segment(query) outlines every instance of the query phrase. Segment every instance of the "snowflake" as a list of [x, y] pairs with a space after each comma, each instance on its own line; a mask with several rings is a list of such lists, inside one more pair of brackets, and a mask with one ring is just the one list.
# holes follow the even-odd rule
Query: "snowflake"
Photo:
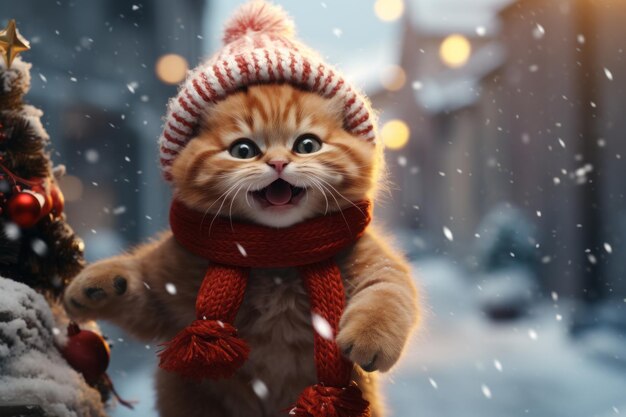
[[429, 381], [431, 385], [434, 389], [438, 389], [438, 385], [436, 381], [434, 379], [430, 378], [429, 377]]
[[312, 313], [312, 324], [315, 331], [323, 338], [327, 340], [333, 340], [333, 333], [332, 328], [326, 319], [316, 313]]
[[487, 385], [483, 384], [481, 387], [482, 392], [484, 396], [488, 399], [490, 399], [492, 398], [492, 394], [490, 389]]
[[165, 288], [168, 293], [172, 295], [176, 295], [177, 291], [177, 290], [176, 286], [172, 283], [166, 283], [165, 286]]
[[247, 257], [247, 253], [245, 249], [241, 244], [237, 243], [236, 244], [237, 248], [241, 255], [245, 257]]
[[267, 386], [264, 382], [259, 379], [254, 379], [252, 382], [252, 386], [253, 390], [258, 397], [262, 399], [264, 399], [268, 397], [269, 391]]

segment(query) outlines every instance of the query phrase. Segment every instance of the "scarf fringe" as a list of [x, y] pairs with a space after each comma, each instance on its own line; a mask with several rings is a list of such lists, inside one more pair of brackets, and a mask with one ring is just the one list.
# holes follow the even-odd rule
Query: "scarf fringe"
[[362, 392], [355, 382], [351, 382], [348, 386], [343, 388], [329, 387], [318, 384], [307, 387], [300, 395], [294, 408], [289, 411], [289, 415], [297, 417], [370, 417], [371, 413], [369, 402], [363, 398]]
[[176, 335], [174, 339], [163, 345], [164, 349], [159, 353], [160, 361], [159, 366], [163, 369], [178, 373], [182, 376], [191, 379], [199, 380], [204, 378], [215, 379], [231, 377], [243, 364], [247, 360], [250, 350], [246, 342], [237, 336], [237, 331], [232, 325], [216, 320], [195, 320], [191, 325], [185, 328]]

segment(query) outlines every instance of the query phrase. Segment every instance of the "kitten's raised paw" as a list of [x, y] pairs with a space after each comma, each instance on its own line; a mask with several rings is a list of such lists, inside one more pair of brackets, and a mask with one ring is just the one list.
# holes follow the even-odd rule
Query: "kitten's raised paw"
[[403, 331], [393, 316], [383, 313], [379, 315], [370, 308], [361, 308], [355, 307], [347, 309], [341, 320], [340, 328], [336, 341], [344, 356], [360, 366], [365, 372], [381, 371], [386, 372], [396, 363], [400, 356], [406, 340], [407, 331]]
[[105, 263], [98, 263], [88, 267], [75, 277], [65, 291], [63, 298], [64, 305], [69, 315], [75, 319], [91, 319], [104, 318], [113, 311], [115, 306], [129, 293], [129, 276], [134, 272], [124, 263], [105, 261]]

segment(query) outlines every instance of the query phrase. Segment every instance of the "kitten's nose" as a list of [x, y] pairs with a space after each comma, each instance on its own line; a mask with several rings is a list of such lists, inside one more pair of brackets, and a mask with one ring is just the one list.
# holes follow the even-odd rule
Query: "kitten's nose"
[[281, 160], [272, 160], [266, 163], [271, 166], [276, 170], [279, 175], [289, 163], [289, 161]]

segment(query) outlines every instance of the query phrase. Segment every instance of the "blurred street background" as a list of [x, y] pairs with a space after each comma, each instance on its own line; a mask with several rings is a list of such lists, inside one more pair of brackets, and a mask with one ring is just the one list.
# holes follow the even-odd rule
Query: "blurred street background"
[[[626, 414], [626, 255], [626, 0], [337, 0], [315, 1], [279, 0], [295, 20], [300, 37], [336, 64], [369, 95], [380, 114], [380, 136], [385, 143], [390, 185], [377, 204], [377, 219], [385, 223], [412, 261], [425, 306], [422, 331], [413, 339], [401, 364], [383, 381], [391, 416], [424, 417], [605, 417]], [[90, 261], [116, 254], [166, 228], [170, 192], [159, 173], [156, 144], [167, 101], [187, 72], [219, 46], [223, 22], [242, 1], [210, 0], [145, 1], [99, 0], [20, 1], [2, 3], [0, 25], [13, 18], [33, 48], [22, 57], [33, 64], [30, 102], [45, 111], [43, 120], [52, 139], [53, 160], [67, 165], [69, 175], [62, 182], [69, 221], [84, 239]], [[136, 342], [112, 326], [102, 326], [113, 345], [111, 375], [121, 396], [140, 401], [137, 411], [116, 407], [113, 416], [154, 416], [151, 376], [155, 365], [155, 346]]]

